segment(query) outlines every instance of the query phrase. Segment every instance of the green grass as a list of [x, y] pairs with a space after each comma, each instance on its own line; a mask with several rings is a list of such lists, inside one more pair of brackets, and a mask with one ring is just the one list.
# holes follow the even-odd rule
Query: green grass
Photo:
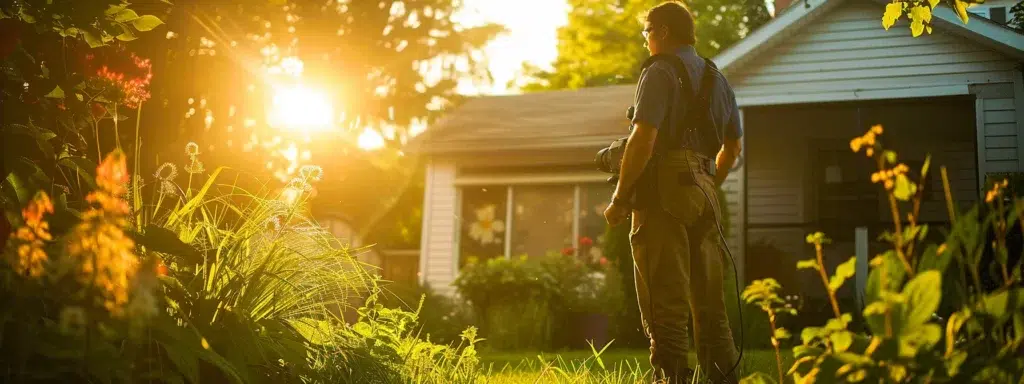
[[[651, 367], [648, 361], [648, 349], [618, 349], [605, 351], [599, 355], [604, 368], [600, 366], [592, 351], [580, 350], [557, 352], [482, 352], [480, 358], [483, 368], [489, 372], [484, 382], [491, 383], [574, 382], [597, 383], [633, 383], [646, 381]], [[745, 350], [739, 369], [741, 378], [759, 371], [775, 378], [779, 377], [773, 350]], [[792, 354], [783, 349], [783, 370], [788, 369], [793, 361]], [[696, 365], [696, 357], [691, 353], [690, 358], [691, 367]]]

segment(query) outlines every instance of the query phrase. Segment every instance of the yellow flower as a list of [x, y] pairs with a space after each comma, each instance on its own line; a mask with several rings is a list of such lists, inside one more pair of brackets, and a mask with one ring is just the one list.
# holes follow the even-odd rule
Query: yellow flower
[[871, 157], [873, 156], [874, 150], [874, 149], [869, 147], [869, 148], [866, 149], [866, 156]]
[[876, 125], [871, 127], [870, 131], [878, 135], [880, 135], [883, 133], [883, 129], [882, 125]]
[[885, 179], [884, 185], [887, 190], [891, 190], [893, 188], [894, 184], [894, 183], [891, 179], [887, 179], [886, 181]]
[[859, 137], [852, 139], [850, 143], [850, 146], [853, 152], [859, 152], [859, 151], [863, 144], [862, 141], [863, 140]]

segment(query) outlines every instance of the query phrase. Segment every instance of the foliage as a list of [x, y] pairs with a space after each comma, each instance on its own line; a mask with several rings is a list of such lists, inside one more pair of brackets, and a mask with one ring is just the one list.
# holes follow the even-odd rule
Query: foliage
[[[887, 30], [894, 25], [899, 19], [905, 15], [910, 22], [909, 26], [913, 36], [917, 37], [926, 32], [931, 35], [932, 29], [932, 22], [933, 11], [939, 4], [942, 0], [896, 0], [886, 5], [882, 20], [883, 27]], [[970, 5], [983, 2], [983, 0], [946, 0], [947, 5], [954, 10], [957, 15], [964, 23], [968, 23], [968, 14], [967, 9]]]
[[450, 345], [459, 341], [461, 332], [470, 326], [474, 325], [472, 310], [463, 300], [440, 293], [428, 286], [419, 284], [415, 282], [398, 282], [382, 286], [382, 291], [378, 299], [380, 304], [388, 308], [398, 308], [413, 312], [419, 308], [426, 308], [419, 313], [417, 322], [420, 327], [415, 330], [420, 337], [439, 344]]
[[[1024, 330], [1024, 302], [1021, 298], [1022, 264], [1009, 258], [1007, 251], [1007, 231], [1024, 211], [1024, 199], [1005, 204], [1003, 194], [1009, 182], [995, 183], [981, 206], [962, 213], [954, 209], [945, 168], [941, 172], [951, 224], [942, 244], [925, 244], [928, 226], [916, 222], [923, 192], [916, 186], [926, 183], [930, 161], [926, 159], [920, 173], [920, 180], [909, 180], [907, 167], [898, 161], [898, 153], [884, 148], [881, 142], [882, 126], [874, 126], [866, 134], [851, 141], [851, 149], [875, 161], [879, 171], [872, 175], [872, 182], [883, 185], [893, 215], [894, 229], [881, 235], [893, 248], [871, 260], [863, 312], [869, 333], [860, 334], [851, 330], [852, 314], [843, 312], [834, 293], [853, 273], [853, 261], [843, 262], [830, 277], [822, 262], [822, 249], [829, 239], [820, 232], [808, 235], [807, 242], [815, 247], [817, 258], [798, 262], [797, 268], [816, 270], [829, 296], [834, 315], [824, 326], [803, 328], [800, 336], [802, 344], [793, 348], [795, 361], [786, 374], [796, 382], [1001, 382], [1016, 382], [1024, 378], [1024, 359], [1020, 359]], [[781, 300], [772, 293], [779, 286], [772, 280], [760, 280], [748, 287], [748, 300], [759, 301], [771, 320]], [[944, 300], [955, 310], [946, 320], [935, 315]], [[983, 255], [990, 247], [995, 257], [989, 263], [993, 268], [980, 265]], [[944, 277], [949, 267], [961, 271], [960, 279]], [[956, 295], [944, 298], [944, 285], [953, 285]], [[899, 201], [911, 202], [911, 212], [900, 212]], [[987, 274], [994, 275], [995, 285], [985, 286], [982, 277]], [[746, 382], [763, 382], [765, 377], [747, 377]], [[995, 234], [992, 242], [985, 234], [990, 227]]]
[[[642, 18], [647, 10], [664, 1], [646, 0], [571, 0], [568, 24], [558, 30], [558, 55], [550, 71], [528, 66], [524, 67], [524, 75], [532, 80], [521, 88], [527, 91], [562, 89], [573, 89], [594, 86], [625, 84], [635, 82], [639, 75], [639, 65], [649, 56], [640, 32], [643, 28]], [[767, 20], [766, 11], [762, 14], [755, 1], [735, 0], [695, 0], [686, 2], [695, 16], [697, 39], [696, 51], [706, 57], [711, 57], [741, 39], [751, 30]]]
[[105, 0], [87, 1], [61, 0], [41, 2], [33, 1], [16, 0], [0, 6], [0, 19], [13, 18], [32, 25], [41, 33], [53, 32], [65, 38], [84, 40], [90, 47], [94, 48], [109, 44], [115, 41], [131, 41], [137, 39], [137, 33], [149, 31], [163, 24], [161, 19], [153, 15], [140, 15], [129, 7], [130, 3], [123, 0]]
[[[594, 313], [612, 316], [618, 312], [622, 294], [621, 281], [615, 270], [609, 265], [593, 269], [575, 257], [552, 253], [541, 257], [529, 258], [525, 256], [513, 259], [493, 258], [483, 262], [472, 260], [463, 268], [453, 284], [461, 296], [469, 302], [478, 318], [482, 333], [489, 341], [490, 347], [511, 349], [532, 347], [549, 348], [553, 342], [554, 330], [572, 320], [572, 315]], [[523, 317], [526, 312], [534, 321], [524, 323], [518, 319]]]
[[1024, 1], [1019, 1], [1010, 8], [1009, 12], [1012, 17], [1008, 22], [1009, 26], [1017, 31], [1024, 32]]

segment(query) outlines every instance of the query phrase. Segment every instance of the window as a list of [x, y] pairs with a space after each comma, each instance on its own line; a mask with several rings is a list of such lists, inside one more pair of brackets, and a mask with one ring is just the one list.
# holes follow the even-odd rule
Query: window
[[513, 211], [512, 256], [526, 255], [530, 257], [542, 256], [551, 251], [559, 252], [573, 247], [574, 203], [575, 188], [571, 185], [539, 185], [535, 186], [513, 186]]
[[591, 263], [596, 263], [603, 257], [602, 246], [607, 225], [604, 216], [604, 212], [610, 201], [615, 186], [608, 183], [580, 185], [579, 224], [579, 239], [577, 256]]
[[462, 206], [459, 223], [462, 223], [459, 235], [460, 267], [471, 258], [483, 260], [495, 257], [503, 257], [505, 253], [505, 239], [507, 227], [506, 219], [507, 201], [507, 188], [503, 186], [475, 186], [462, 188]]
[[[585, 183], [581, 184], [503, 185], [462, 187], [459, 251], [460, 267], [472, 258], [480, 260], [496, 257], [542, 256], [551, 252], [571, 254], [595, 263], [602, 257], [600, 247], [606, 225], [603, 213], [615, 186], [607, 183]], [[506, 219], [508, 206], [512, 206], [511, 223]], [[510, 240], [506, 249], [506, 235]]]

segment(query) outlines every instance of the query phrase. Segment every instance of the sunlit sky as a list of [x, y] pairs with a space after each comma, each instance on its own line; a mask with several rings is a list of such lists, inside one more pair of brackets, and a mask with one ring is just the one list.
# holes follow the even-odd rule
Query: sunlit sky
[[463, 0], [464, 10], [456, 16], [458, 21], [465, 25], [477, 25], [491, 22], [504, 25], [507, 31], [493, 40], [483, 49], [489, 63], [488, 66], [494, 79], [493, 84], [475, 84], [468, 80], [460, 82], [459, 92], [465, 94], [505, 94], [515, 91], [507, 89], [506, 83], [514, 77], [524, 61], [546, 68], [550, 68], [550, 63], [557, 57], [557, 29], [566, 23], [569, 9], [566, 0]]

